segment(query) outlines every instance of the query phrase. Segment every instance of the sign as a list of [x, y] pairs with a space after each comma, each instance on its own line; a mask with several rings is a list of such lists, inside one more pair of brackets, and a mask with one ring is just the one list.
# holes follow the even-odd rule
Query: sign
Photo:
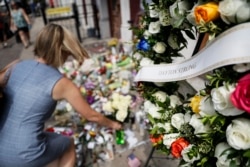
[[50, 8], [46, 10], [46, 14], [48, 15], [52, 15], [59, 14], [67, 13], [71, 12], [71, 8], [69, 7], [58, 7], [56, 8]]
[[190, 79], [210, 71], [217, 68], [227, 65], [242, 63], [250, 63], [250, 42], [249, 38], [250, 34], [250, 23], [245, 23], [236, 26], [222, 33], [203, 49], [194, 56], [187, 60], [180, 63], [164, 64], [155, 65], [147, 66], [141, 68], [136, 76], [134, 81], [163, 82], [170, 82], [183, 80]]

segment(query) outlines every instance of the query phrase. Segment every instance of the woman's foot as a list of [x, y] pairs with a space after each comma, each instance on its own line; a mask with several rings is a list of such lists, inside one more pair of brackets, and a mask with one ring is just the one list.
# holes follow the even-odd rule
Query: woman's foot
[[7, 48], [8, 47], [8, 43], [4, 42], [6, 43], [3, 43], [3, 48]]
[[25, 49], [27, 49], [28, 48], [30, 44], [28, 43], [29, 44], [25, 45]]

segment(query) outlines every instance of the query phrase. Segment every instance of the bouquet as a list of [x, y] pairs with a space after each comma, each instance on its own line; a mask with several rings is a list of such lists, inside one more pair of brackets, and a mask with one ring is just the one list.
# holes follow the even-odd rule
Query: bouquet
[[[150, 82], [140, 81], [137, 85], [137, 89], [144, 98], [144, 110], [150, 123], [149, 129], [150, 137], [154, 147], [168, 155], [180, 159], [180, 166], [202, 166], [206, 167], [243, 166], [250, 166], [250, 136], [248, 131], [250, 126], [250, 110], [249, 91], [250, 73], [249, 75], [250, 64], [246, 62], [242, 64], [231, 64], [214, 69], [204, 75], [204, 87], [191, 93], [186, 93], [180, 90], [180, 81], [168, 82]], [[138, 71], [143, 67], [161, 64], [181, 63], [186, 58], [181, 51], [187, 47], [189, 42], [193, 40], [198, 41], [193, 54], [197, 52], [217, 38], [220, 34], [233, 27], [246, 22], [250, 21], [250, 0], [212, 0], [208, 1], [194, 0], [155, 0], [150, 4], [144, 3], [145, 12], [138, 27], [132, 28], [136, 36], [135, 43], [135, 52], [132, 57], [135, 59]]]
[[120, 93], [114, 92], [111, 96], [109, 100], [106, 102], [104, 102], [102, 107], [103, 111], [110, 113], [106, 115], [111, 115], [111, 117], [116, 118], [114, 119], [120, 122], [124, 122], [128, 117], [129, 113], [129, 109], [131, 105], [132, 101], [132, 96], [128, 95], [118, 94]]

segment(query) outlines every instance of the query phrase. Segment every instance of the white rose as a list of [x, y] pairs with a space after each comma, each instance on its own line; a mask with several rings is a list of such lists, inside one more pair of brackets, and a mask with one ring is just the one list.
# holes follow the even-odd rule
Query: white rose
[[233, 66], [233, 68], [236, 72], [241, 73], [243, 73], [249, 70], [250, 70], [250, 63], [240, 63], [242, 64], [237, 64]]
[[239, 8], [236, 14], [237, 21], [238, 23], [242, 23], [248, 21], [249, 21], [250, 17], [250, 3], [248, 2], [249, 3], [242, 4]]
[[121, 95], [120, 98], [120, 102], [124, 103], [125, 105], [129, 106], [132, 101], [132, 97], [129, 95], [123, 96], [125, 95]]
[[176, 2], [169, 7], [170, 16], [171, 16], [173, 24], [177, 26], [179, 26], [182, 22], [179, 21], [184, 19], [183, 18], [183, 17], [188, 10], [191, 10], [189, 9], [193, 6], [190, 5], [191, 3], [185, 0], [177, 0]]
[[166, 48], [166, 44], [163, 42], [157, 42], [153, 47], [153, 49], [155, 52], [160, 54], [165, 52]]
[[234, 91], [235, 87], [231, 85], [227, 86], [229, 87], [224, 86], [220, 86], [222, 87], [212, 89], [211, 92], [212, 99], [214, 106], [215, 110], [219, 112], [221, 114], [225, 116], [234, 116], [239, 115], [245, 112], [234, 107], [232, 103], [231, 104], [230, 96], [233, 91]]
[[210, 129], [211, 128], [207, 125], [204, 125], [201, 120], [201, 117], [197, 114], [193, 114], [191, 118], [189, 123], [195, 130], [194, 129], [194, 134], [199, 135], [201, 133], [205, 133], [209, 131]]
[[119, 110], [116, 114], [116, 120], [117, 120], [121, 122], [123, 122], [127, 116], [128, 114], [127, 110]]
[[137, 52], [133, 55], [133, 59], [134, 57], [137, 61], [138, 60], [142, 59], [143, 55], [138, 52]]
[[163, 108], [161, 108], [155, 105], [149, 101], [145, 101], [144, 104], [144, 109], [146, 113], [150, 114], [153, 118], [160, 119], [161, 117], [161, 113], [157, 112]]
[[114, 92], [111, 97], [113, 100], [118, 100], [118, 102], [120, 98], [120, 94], [116, 92]]
[[193, 163], [195, 161], [200, 159], [200, 154], [197, 154], [195, 157], [194, 154], [191, 158], [188, 154], [193, 148], [194, 146], [195, 145], [191, 144], [189, 145], [182, 150], [181, 154], [184, 161], [189, 163]]
[[185, 123], [189, 123], [191, 119], [191, 115], [188, 111], [187, 113], [185, 113], [184, 117]]
[[117, 107], [118, 110], [125, 111], [123, 110], [128, 110], [129, 105], [125, 103], [120, 102], [120, 105], [118, 106]]
[[111, 101], [107, 101], [109, 102], [103, 104], [102, 107], [103, 110], [108, 112], [112, 112], [110, 113], [114, 112], [114, 109], [113, 109]]
[[112, 108], [117, 109], [118, 109], [119, 104], [120, 106], [120, 101], [118, 100], [113, 100], [111, 103]]
[[170, 123], [166, 122], [164, 123], [157, 123], [153, 126], [157, 126], [159, 128], [163, 128], [167, 134], [168, 133], [171, 132], [173, 129]]
[[199, 106], [200, 112], [198, 113], [202, 116], [212, 116], [217, 115], [216, 111], [214, 109], [212, 99], [207, 96], [203, 97], [202, 98], [200, 104], [200, 108]]
[[143, 34], [144, 38], [147, 39], [152, 35], [148, 30], [145, 30]]
[[161, 102], [165, 102], [168, 95], [164, 92], [162, 91], [159, 91], [155, 92], [152, 96], [156, 98], [157, 100]]
[[[218, 143], [215, 148], [215, 152], [214, 155], [217, 159], [216, 163], [216, 167], [229, 167], [230, 165], [231, 159], [227, 158], [227, 157], [229, 153], [230, 152], [226, 152], [224, 151], [230, 148], [232, 148], [225, 142], [220, 142], [222, 143]], [[238, 162], [237, 164], [239, 165], [239, 160], [238, 158], [234, 158], [234, 161], [235, 159], [237, 163]]]
[[148, 100], [145, 100], [143, 106], [144, 104], [145, 111], [149, 109], [148, 108], [152, 107], [153, 106], [155, 105]]
[[189, 22], [193, 25], [197, 25], [196, 22], [195, 17], [193, 9], [186, 17]]
[[250, 120], [245, 118], [236, 118], [238, 119], [234, 119], [231, 124], [227, 127], [226, 132], [227, 141], [230, 146], [237, 150], [245, 150], [250, 148]]
[[178, 138], [179, 138], [180, 134], [178, 133], [172, 133], [170, 134], [165, 134], [163, 137], [163, 144], [169, 149], [170, 148], [172, 143]]
[[241, 23], [247, 21], [250, 17], [250, 8], [248, 3], [244, 0], [224, 0], [219, 3], [219, 9], [220, 15], [223, 21], [228, 24], [233, 23]]
[[148, 33], [155, 34], [156, 34], [160, 32], [160, 26], [161, 26], [159, 21], [155, 21], [157, 22], [150, 22], [148, 31], [150, 32]]
[[149, 16], [152, 18], [158, 18], [159, 16], [159, 8], [153, 3], [152, 2], [149, 6]]
[[191, 6], [190, 3], [190, 2], [183, 0], [177, 0], [176, 2], [169, 7], [170, 14], [172, 18], [177, 20], [181, 17], [179, 16], [183, 16], [187, 10], [189, 10]]
[[144, 57], [145, 58], [142, 58], [140, 62], [140, 66], [144, 67], [143, 66], [153, 65], [154, 63], [154, 61], [148, 58]]
[[161, 10], [159, 14], [159, 20], [162, 26], [166, 26], [170, 25], [170, 15], [168, 11], [166, 10]]
[[171, 95], [169, 96], [170, 100], [170, 106], [173, 107], [177, 107], [175, 106], [180, 105], [183, 103], [181, 102], [179, 97], [175, 95]]
[[180, 113], [178, 113], [174, 114], [171, 118], [171, 122], [172, 126], [179, 130], [181, 127], [185, 122], [184, 114]]

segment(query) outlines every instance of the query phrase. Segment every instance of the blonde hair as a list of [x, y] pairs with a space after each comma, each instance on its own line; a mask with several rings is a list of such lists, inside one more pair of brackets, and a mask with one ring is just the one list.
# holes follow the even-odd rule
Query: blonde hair
[[85, 60], [84, 59], [89, 57], [86, 51], [81, 45], [77, 38], [68, 30], [65, 28], [61, 26], [56, 24], [50, 23], [43, 28], [38, 35], [35, 42], [34, 51], [36, 57], [43, 58], [46, 62], [46, 64], [56, 67], [58, 67], [64, 64], [67, 58], [67, 57], [71, 55], [75, 59], [81, 63]]

